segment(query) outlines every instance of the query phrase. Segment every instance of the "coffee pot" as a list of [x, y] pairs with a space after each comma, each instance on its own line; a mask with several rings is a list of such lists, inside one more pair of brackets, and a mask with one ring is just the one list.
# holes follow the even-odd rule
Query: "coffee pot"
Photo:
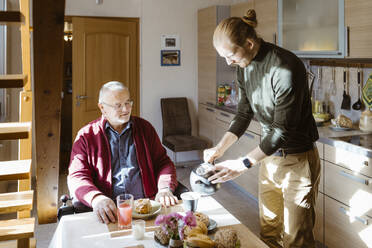
[[214, 174], [213, 165], [208, 163], [202, 163], [200, 166], [195, 169], [192, 170], [190, 174], [190, 185], [192, 190], [199, 193], [203, 196], [208, 196], [214, 194], [221, 186], [219, 183], [215, 184], [213, 184], [207, 179]]

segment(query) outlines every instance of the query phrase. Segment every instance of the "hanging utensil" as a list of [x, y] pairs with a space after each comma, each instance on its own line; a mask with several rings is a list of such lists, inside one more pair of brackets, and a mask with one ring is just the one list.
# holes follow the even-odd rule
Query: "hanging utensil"
[[358, 83], [358, 98], [357, 102], [355, 102], [352, 106], [353, 109], [356, 110], [361, 110], [363, 106], [363, 104], [360, 99], [360, 94], [361, 88], [360, 84], [361, 78], [360, 72], [359, 68], [357, 73]]
[[350, 94], [349, 96], [346, 92], [346, 84], [347, 86], [346, 79], [346, 69], [344, 69], [343, 74], [343, 97], [341, 105], [341, 109], [350, 110], [351, 101]]
[[336, 90], [335, 75], [335, 69], [336, 68], [332, 67], [332, 72], [331, 79], [329, 87], [329, 91], [331, 95], [335, 96], [336, 94]]

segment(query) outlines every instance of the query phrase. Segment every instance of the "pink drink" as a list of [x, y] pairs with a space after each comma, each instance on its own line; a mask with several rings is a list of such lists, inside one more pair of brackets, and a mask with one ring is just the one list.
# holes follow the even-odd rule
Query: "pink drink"
[[118, 212], [117, 210], [119, 228], [124, 228], [129, 227], [131, 226], [132, 216], [132, 208], [130, 204], [126, 203], [121, 203], [118, 207]]

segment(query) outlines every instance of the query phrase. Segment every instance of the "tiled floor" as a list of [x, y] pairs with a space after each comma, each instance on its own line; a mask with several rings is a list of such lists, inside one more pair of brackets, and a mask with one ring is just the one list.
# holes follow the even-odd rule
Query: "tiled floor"
[[[225, 183], [217, 193], [213, 197], [227, 209], [231, 213], [241, 221], [245, 225], [253, 231], [257, 236], [259, 232], [258, 203], [247, 194], [234, 187], [234, 185], [230, 183]], [[53, 224], [39, 225], [36, 226], [36, 232], [37, 248], [47, 248], [50, 241], [57, 226], [57, 222]], [[191, 170], [194, 166], [190, 166], [186, 167], [177, 167], [177, 172], [178, 180], [184, 184], [185, 186], [189, 187], [189, 175]], [[66, 175], [61, 173], [60, 178], [60, 184], [59, 191], [60, 195], [68, 192], [66, 181]]]

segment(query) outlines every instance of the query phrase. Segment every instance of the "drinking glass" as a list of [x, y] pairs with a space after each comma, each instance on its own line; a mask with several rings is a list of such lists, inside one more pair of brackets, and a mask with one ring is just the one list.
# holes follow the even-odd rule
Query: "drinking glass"
[[192, 211], [192, 212], [196, 211], [198, 203], [198, 201], [201, 196], [199, 193], [195, 192], [185, 192], [180, 195], [183, 203], [183, 207], [185, 211]]
[[131, 194], [121, 194], [117, 196], [117, 207], [118, 225], [119, 229], [127, 229], [131, 228], [132, 218], [133, 199], [133, 195]]
[[132, 223], [132, 233], [133, 237], [137, 240], [140, 240], [144, 238], [145, 230], [145, 220], [134, 220]]

